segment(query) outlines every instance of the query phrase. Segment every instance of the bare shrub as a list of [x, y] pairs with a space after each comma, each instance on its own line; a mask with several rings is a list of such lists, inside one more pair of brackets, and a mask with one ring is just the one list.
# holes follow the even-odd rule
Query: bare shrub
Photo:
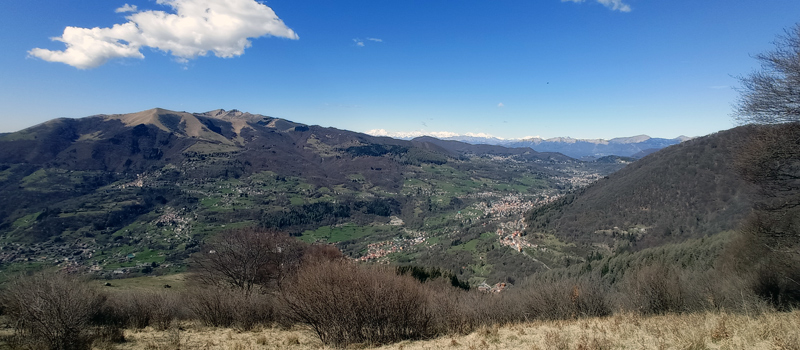
[[198, 288], [191, 291], [186, 294], [187, 307], [189, 308], [195, 317], [208, 326], [217, 327], [227, 327], [233, 324], [235, 317], [233, 308], [235, 307], [231, 301], [231, 291], [225, 288], [213, 287]]
[[773, 309], [788, 310], [800, 306], [800, 253], [798, 241], [795, 237], [800, 236], [800, 225], [794, 223], [800, 212], [787, 211], [755, 211], [743, 225], [739, 233], [726, 247], [717, 262], [718, 269], [726, 281], [722, 286], [730, 294], [727, 305], [741, 301], [739, 309], [758, 309], [764, 307], [763, 302]]
[[571, 279], [556, 281], [547, 281], [528, 285], [523, 288], [514, 291], [518, 296], [519, 301], [513, 307], [524, 308], [527, 319], [557, 320], [562, 319], [572, 319], [582, 317], [597, 317], [610, 315], [612, 311], [607, 289], [598, 280], [585, 278], [581, 280]]
[[302, 252], [303, 258], [302, 259], [303, 263], [322, 263], [347, 259], [339, 249], [332, 245], [326, 244], [313, 244], [304, 248], [303, 253]]
[[237, 307], [235, 317], [234, 328], [245, 331], [251, 330], [260, 325], [267, 325], [275, 321], [276, 317], [276, 313], [275, 302], [278, 298], [270, 294], [253, 294], [251, 295], [240, 295], [236, 300]]
[[782, 259], [778, 256], [772, 256], [759, 266], [756, 271], [753, 283], [753, 292], [767, 302], [776, 309], [782, 311], [789, 311], [800, 306], [800, 262], [794, 261], [789, 257]]
[[681, 281], [685, 292], [684, 307], [687, 311], [698, 312], [710, 311], [715, 312], [741, 312], [749, 314], [756, 314], [767, 310], [770, 307], [753, 292], [752, 282], [755, 277], [751, 272], [735, 273], [731, 270], [715, 268], [705, 271], [684, 272]]
[[204, 288], [197, 288], [185, 294], [186, 304], [193, 315], [207, 326], [220, 327], [234, 327], [241, 330], [249, 330], [260, 324], [267, 324], [273, 322], [275, 314], [271, 296], [260, 294], [249, 294], [242, 291], [223, 287], [208, 286]]
[[127, 292], [121, 292], [110, 295], [106, 309], [108, 313], [121, 322], [123, 327], [142, 328], [150, 326], [160, 330], [165, 330], [171, 327], [174, 320], [177, 319], [180, 313], [180, 302], [176, 299], [180, 296], [173, 294], [169, 294], [165, 292], [143, 291], [131, 291]]
[[501, 293], [466, 292], [448, 285], [447, 288], [432, 288], [433, 298], [434, 322], [439, 333], [456, 333], [467, 334], [481, 327], [489, 327], [497, 325], [505, 325], [534, 320], [554, 320], [573, 319], [583, 317], [597, 317], [611, 315], [612, 309], [608, 289], [597, 280], [586, 278], [581, 280], [573, 279], [533, 283], [509, 289]]
[[73, 277], [61, 274], [40, 274], [34, 276], [22, 278], [10, 282], [2, 295], [2, 304], [6, 307], [6, 312], [20, 340], [36, 348], [49, 349], [88, 349], [95, 338], [110, 332], [99, 332], [92, 322], [105, 301], [104, 295]]
[[472, 293], [475, 297], [467, 304], [462, 305], [463, 308], [468, 309], [472, 308], [474, 316], [479, 325], [504, 325], [523, 321], [529, 319], [526, 310], [523, 306], [526, 298], [519, 295], [521, 291], [517, 290], [507, 290], [499, 294], [476, 292]]
[[787, 311], [800, 306], [800, 254], [798, 248], [800, 248], [800, 223], [797, 219], [800, 215], [800, 208], [756, 211], [749, 219], [741, 230], [744, 240], [751, 244], [751, 251], [744, 255], [740, 266], [745, 265], [739, 270], [752, 271], [752, 288], [753, 292], [778, 310]]
[[365, 268], [346, 261], [337, 261], [324, 264], [307, 264], [299, 270], [296, 277], [283, 293], [291, 315], [297, 322], [304, 324], [312, 329], [324, 344], [338, 346], [361, 343], [374, 344], [382, 344], [408, 339], [417, 339], [433, 335], [435, 330], [433, 326], [429, 303], [429, 293], [420, 283], [407, 276], [398, 276], [392, 270], [376, 268]]
[[640, 268], [626, 274], [622, 283], [622, 293], [625, 299], [622, 303], [629, 309], [645, 314], [663, 314], [669, 312], [684, 312], [685, 293], [679, 272], [662, 264], [654, 264]]
[[452, 287], [448, 281], [441, 280], [431, 284], [427, 284], [430, 289], [431, 299], [435, 301], [430, 305], [433, 318], [433, 322], [438, 333], [447, 334], [460, 334], [465, 335], [471, 333], [480, 325], [485, 323], [483, 317], [487, 299], [485, 295], [481, 295], [476, 292], [468, 292]]

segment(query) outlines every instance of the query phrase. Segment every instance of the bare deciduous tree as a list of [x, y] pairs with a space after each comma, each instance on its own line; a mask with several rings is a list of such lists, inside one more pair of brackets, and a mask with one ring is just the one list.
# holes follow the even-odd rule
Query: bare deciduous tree
[[762, 199], [762, 204], [771, 209], [787, 208], [800, 205], [800, 124], [793, 123], [784, 125], [764, 126], [753, 129], [745, 138], [741, 140], [741, 144], [736, 150], [734, 161], [735, 168], [744, 179], [758, 185], [761, 189]]
[[744, 139], [736, 154], [736, 168], [743, 177], [759, 187], [760, 193], [754, 204], [754, 209], [747, 221], [740, 228], [746, 248], [740, 250], [737, 269], [746, 272], [750, 271], [754, 274], [753, 287], [754, 292], [778, 309], [791, 309], [800, 305], [800, 241], [800, 170], [800, 122], [775, 125], [766, 125], [754, 127], [750, 135]]
[[761, 69], [747, 76], [739, 77], [742, 86], [739, 90], [740, 96], [735, 106], [733, 114], [736, 119], [742, 123], [773, 124], [800, 121], [800, 24], [778, 36], [775, 42], [776, 49], [754, 56], [761, 64]]
[[287, 271], [297, 266], [301, 261], [303, 248], [300, 242], [280, 232], [261, 230], [257, 228], [245, 228], [223, 232], [206, 244], [202, 251], [194, 256], [192, 260], [192, 266], [196, 276], [205, 284], [214, 285], [226, 285], [249, 293], [259, 288], [265, 287], [277, 281], [286, 275]]

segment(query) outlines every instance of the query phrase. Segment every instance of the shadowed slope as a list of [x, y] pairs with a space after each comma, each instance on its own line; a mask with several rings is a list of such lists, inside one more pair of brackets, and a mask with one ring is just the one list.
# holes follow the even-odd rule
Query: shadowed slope
[[528, 234], [552, 233], [559, 237], [586, 242], [602, 242], [612, 244], [615, 238], [625, 238], [635, 242], [639, 248], [708, 235], [735, 228], [751, 210], [755, 188], [740, 178], [733, 168], [734, 149], [738, 141], [754, 130], [750, 127], [740, 127], [672, 146], [650, 155], [580, 191], [566, 196], [558, 201], [531, 211], [527, 216]]

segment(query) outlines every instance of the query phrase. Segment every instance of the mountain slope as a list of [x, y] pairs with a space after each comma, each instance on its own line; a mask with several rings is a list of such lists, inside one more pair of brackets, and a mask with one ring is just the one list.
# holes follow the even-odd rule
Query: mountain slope
[[[377, 159], [377, 164], [366, 165], [359, 157], [359, 148], [374, 144], [383, 145], [370, 154], [404, 153], [413, 146], [412, 142], [371, 136], [338, 129], [307, 126], [275, 118], [232, 111], [228, 112], [220, 110], [196, 114], [154, 109], [141, 112], [121, 115], [101, 115], [78, 119], [58, 119], [0, 138], [4, 151], [0, 156], [0, 163], [20, 163], [53, 166], [69, 170], [90, 170], [120, 172], [140, 172], [170, 164], [177, 164], [194, 159], [221, 158], [214, 160], [222, 167], [240, 173], [249, 173], [272, 169], [287, 176], [304, 172], [319, 180], [333, 176], [332, 182], [345, 182], [345, 178], [336, 176], [344, 162], [351, 173], [377, 166], [391, 167], [388, 161]], [[325, 163], [323, 159], [343, 157], [350, 161]], [[375, 181], [384, 182], [386, 176], [375, 176]]]
[[87, 269], [108, 277], [179, 266], [209, 236], [231, 227], [255, 225], [283, 230], [310, 242], [333, 243], [356, 260], [423, 264], [457, 271], [478, 284], [488, 277], [495, 281], [511, 276], [522, 277], [543, 266], [517, 247], [522, 212], [531, 207], [621, 168], [623, 163], [584, 163], [559, 154], [544, 154], [529, 150], [421, 139], [408, 141], [310, 125], [233, 110], [192, 113], [153, 109], [136, 113], [55, 120], [0, 137], [0, 229], [0, 270], [10, 266], [56, 266], [73, 269]]
[[739, 127], [675, 145], [654, 153], [591, 185], [550, 204], [531, 211], [526, 215], [527, 233], [533, 237], [544, 234], [553, 234], [563, 240], [590, 243], [602, 243], [610, 246], [619, 245], [621, 240], [627, 240], [640, 248], [709, 235], [735, 228], [750, 211], [756, 191], [753, 185], [742, 180], [733, 169], [733, 153], [738, 141], [753, 131], [752, 127]]

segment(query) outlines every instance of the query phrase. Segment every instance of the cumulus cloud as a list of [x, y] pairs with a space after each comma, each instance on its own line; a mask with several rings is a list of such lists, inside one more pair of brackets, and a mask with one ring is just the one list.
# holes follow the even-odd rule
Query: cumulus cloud
[[130, 5], [126, 3], [125, 5], [121, 7], [116, 9], [115, 12], [118, 13], [132, 12], [136, 12], [138, 9], [136, 5]]
[[364, 47], [365, 45], [363, 41], [359, 39], [353, 39], [353, 42], [354, 40], [356, 46], [360, 47]]
[[500, 103], [498, 103], [497, 107], [501, 108], [505, 106], [504, 105], [501, 101]]
[[126, 57], [145, 58], [139, 50], [140, 45], [135, 42], [141, 34], [134, 23], [129, 23], [115, 25], [110, 28], [90, 28], [66, 27], [62, 36], [52, 40], [64, 42], [68, 48], [63, 51], [53, 51], [39, 48], [35, 48], [29, 51], [29, 55], [51, 62], [61, 62], [82, 69], [92, 68], [103, 64], [110, 59]]
[[[595, 0], [599, 3], [613, 10], [624, 12], [631, 12], [631, 7], [620, 0]], [[586, 0], [560, 0], [563, 2], [570, 2], [581, 3]]]
[[51, 39], [66, 43], [67, 49], [60, 51], [36, 48], [29, 51], [29, 55], [51, 62], [60, 62], [82, 69], [95, 68], [114, 58], [144, 58], [140, 48], [148, 47], [172, 54], [180, 63], [212, 52], [217, 57], [229, 58], [241, 55], [252, 45], [250, 39], [265, 36], [274, 36], [298, 40], [297, 34], [285, 25], [272, 9], [254, 0], [157, 0], [157, 3], [171, 7], [174, 13], [148, 10], [136, 12], [138, 8], [127, 4], [115, 11], [120, 12], [134, 12], [126, 17], [127, 23], [114, 25], [110, 28], [90, 28], [66, 27], [62, 36]]

